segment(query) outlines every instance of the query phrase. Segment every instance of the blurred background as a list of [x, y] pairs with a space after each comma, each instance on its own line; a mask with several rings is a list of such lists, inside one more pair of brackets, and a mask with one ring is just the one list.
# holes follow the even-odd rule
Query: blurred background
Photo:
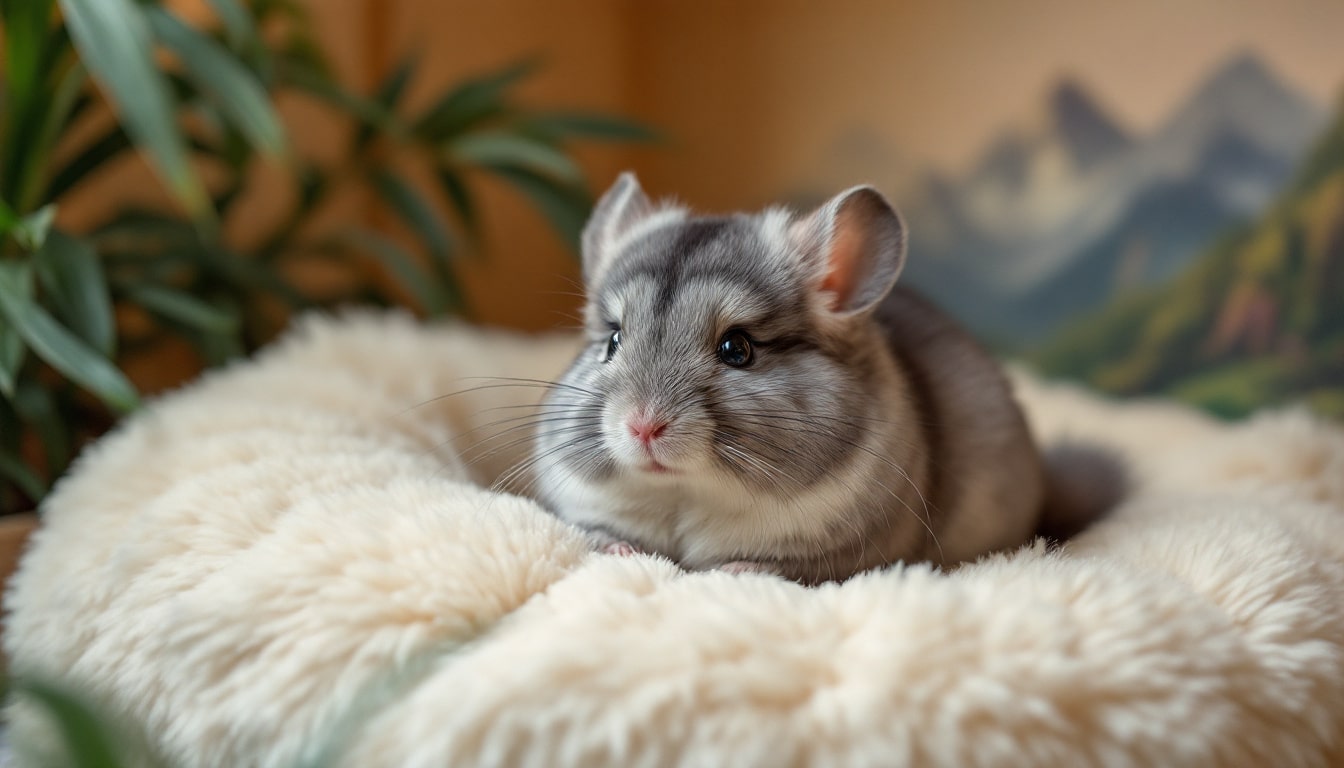
[[[1229, 418], [1266, 406], [1294, 402], [1344, 417], [1344, 113], [1344, 4], [1333, 0], [1141, 0], [1125, 4], [1027, 0], [1010, 3], [759, 0], [697, 4], [667, 0], [164, 0], [3, 0], [6, 95], [0, 173], [5, 241], [0, 283], [0, 503], [8, 511], [32, 506], [82, 444], [150, 394], [269, 341], [295, 309], [374, 301], [530, 331], [572, 326], [581, 299], [574, 243], [588, 206], [621, 169], [636, 169], [647, 191], [709, 211], [752, 209], [777, 201], [807, 207], [854, 183], [873, 182], [903, 209], [913, 234], [906, 279], [954, 313], [1000, 354], [1118, 396], [1171, 396]], [[134, 63], [137, 45], [163, 88]]]

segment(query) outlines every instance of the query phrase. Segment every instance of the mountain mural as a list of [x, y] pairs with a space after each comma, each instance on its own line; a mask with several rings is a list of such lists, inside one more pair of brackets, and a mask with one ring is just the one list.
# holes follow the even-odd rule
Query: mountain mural
[[[989, 339], [1009, 349], [1027, 349], [1069, 320], [1129, 291], [1165, 281], [1183, 270], [1217, 234], [1260, 213], [1287, 182], [1327, 120], [1326, 112], [1288, 86], [1257, 57], [1248, 53], [1233, 57], [1207, 79], [1155, 130], [1139, 136], [1126, 129], [1077, 81], [1063, 81], [1051, 89], [1033, 116], [1003, 133], [964, 175], [911, 174], [888, 157], [885, 172], [905, 174], [887, 185], [912, 223], [912, 257], [906, 278]], [[868, 147], [870, 161], [878, 150]]]
[[1076, 378], [1115, 394], [1165, 393], [1229, 416], [1242, 415], [1265, 403], [1302, 400], [1320, 411], [1344, 418], [1344, 101], [1333, 121], [1282, 192], [1252, 224], [1233, 228], [1169, 281], [1122, 297], [1114, 305], [1078, 320], [1034, 354], [1035, 361], [1045, 373]]

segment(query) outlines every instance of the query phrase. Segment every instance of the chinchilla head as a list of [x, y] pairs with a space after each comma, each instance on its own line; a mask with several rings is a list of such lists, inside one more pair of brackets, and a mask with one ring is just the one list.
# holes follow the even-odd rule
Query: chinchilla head
[[807, 216], [772, 208], [755, 215], [695, 216], [680, 208], [650, 202], [632, 174], [623, 174], [598, 203], [582, 237], [587, 345], [549, 397], [537, 444], [539, 467], [555, 484], [592, 484], [674, 491], [677, 486], [732, 490], [750, 497], [765, 493], [787, 495], [833, 474], [861, 447], [875, 420], [864, 418], [878, 381], [883, 342], [870, 314], [895, 283], [904, 261], [906, 235], [901, 219], [872, 187], [855, 187], [838, 195]]

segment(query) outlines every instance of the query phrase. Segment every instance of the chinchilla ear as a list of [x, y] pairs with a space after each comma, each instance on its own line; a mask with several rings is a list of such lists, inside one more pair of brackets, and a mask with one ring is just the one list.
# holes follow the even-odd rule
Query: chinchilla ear
[[825, 294], [825, 305], [833, 312], [843, 315], [859, 314], [876, 306], [892, 289], [904, 265], [906, 254], [906, 229], [900, 216], [881, 194], [871, 186], [858, 186], [845, 191], [829, 200], [813, 213], [791, 225], [790, 235], [803, 259], [803, 265], [817, 290]]
[[623, 235], [639, 222], [654, 212], [655, 208], [643, 191], [633, 172], [623, 172], [596, 204], [581, 236], [582, 263], [584, 281], [590, 284], [608, 267], [615, 245]]

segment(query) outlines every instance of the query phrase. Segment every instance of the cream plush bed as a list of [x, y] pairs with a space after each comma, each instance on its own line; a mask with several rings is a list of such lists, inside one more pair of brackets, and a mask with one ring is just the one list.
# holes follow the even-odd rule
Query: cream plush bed
[[[1131, 460], [1138, 490], [1113, 516], [1053, 553], [1039, 545], [945, 573], [907, 566], [812, 590], [760, 575], [690, 574], [659, 558], [591, 555], [577, 535], [529, 501], [480, 488], [519, 453], [466, 467], [450, 438], [510, 412], [485, 409], [536, 400], [535, 390], [495, 388], [435, 399], [482, 383], [475, 376], [552, 377], [573, 351], [569, 338], [531, 339], [456, 326], [422, 327], [399, 315], [358, 314], [339, 319], [312, 318], [266, 353], [157, 401], [87, 453], [54, 495], [8, 594], [5, 644], [15, 671], [80, 686], [142, 726], [161, 755], [181, 766], [287, 766], [324, 758], [345, 766], [967, 766], [1344, 765], [1344, 433], [1301, 412], [1271, 413], [1228, 427], [1169, 404], [1112, 405], [1017, 375], [1018, 392], [1042, 441], [1074, 436], [1114, 446]], [[10, 707], [16, 740], [38, 746], [43, 728], [32, 711]]]

